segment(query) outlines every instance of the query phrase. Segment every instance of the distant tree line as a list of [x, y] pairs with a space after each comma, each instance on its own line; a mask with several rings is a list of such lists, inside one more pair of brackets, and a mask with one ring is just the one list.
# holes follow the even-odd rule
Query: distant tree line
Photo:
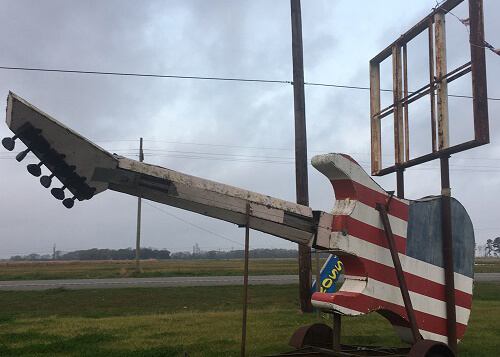
[[[135, 260], [135, 249], [130, 248], [122, 249], [102, 249], [92, 248], [94, 249], [72, 251], [64, 253], [57, 249], [51, 254], [42, 255], [35, 253], [23, 256], [17, 255], [10, 258], [11, 261], [38, 261], [61, 260]], [[144, 248], [140, 248], [140, 259], [156, 259], [160, 260], [171, 259], [182, 259], [186, 260], [205, 259], [213, 259], [217, 260], [232, 259], [244, 259], [244, 250], [218, 251], [202, 251], [194, 253], [188, 252], [189, 251], [172, 253], [166, 249]], [[249, 253], [250, 258], [298, 258], [298, 251], [295, 249], [252, 249]]]
[[[34, 253], [24, 256], [17, 255], [10, 258], [11, 261], [27, 261], [62, 260], [131, 260], [135, 259], [136, 250], [131, 248], [121, 249], [101, 249], [93, 248], [86, 250], [79, 250], [71, 252], [63, 253], [60, 251], [55, 251], [54, 254], [41, 255]], [[158, 259], [162, 260], [171, 258], [170, 253], [167, 249], [141, 248], [140, 253], [140, 259]]]
[[[172, 259], [184, 259], [188, 260], [205, 259], [243, 259], [245, 254], [244, 250], [218, 251], [213, 250], [209, 251], [204, 251], [195, 253], [187, 252], [178, 252], [170, 254]], [[249, 258], [298, 258], [298, 251], [295, 249], [253, 249], [249, 251]]]

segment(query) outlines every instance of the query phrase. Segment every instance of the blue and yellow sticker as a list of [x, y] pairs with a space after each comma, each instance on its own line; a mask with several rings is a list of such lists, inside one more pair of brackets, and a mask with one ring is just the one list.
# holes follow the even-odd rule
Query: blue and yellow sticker
[[[325, 293], [332, 293], [336, 291], [338, 279], [343, 272], [343, 264], [336, 255], [330, 255], [322, 268], [320, 272], [320, 287], [319, 291]], [[313, 281], [312, 292], [316, 292], [316, 281]]]

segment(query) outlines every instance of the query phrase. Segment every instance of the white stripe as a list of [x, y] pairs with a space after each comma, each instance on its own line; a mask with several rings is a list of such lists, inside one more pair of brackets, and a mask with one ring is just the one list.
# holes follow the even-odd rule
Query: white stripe
[[328, 302], [313, 300], [311, 300], [313, 306], [318, 309], [325, 312], [329, 312], [333, 311], [348, 316], [359, 316], [364, 314], [364, 313], [354, 310], [338, 305], [334, 305]]
[[[404, 307], [404, 303], [401, 292], [399, 288], [373, 279], [369, 279], [367, 285], [366, 289], [363, 294], [395, 304]], [[410, 298], [414, 310], [442, 318], [446, 320], [446, 302], [414, 292], [410, 292]], [[456, 308], [456, 321], [464, 325], [467, 325], [471, 310], [458, 306]]]
[[[413, 342], [413, 336], [410, 328], [394, 325], [392, 326], [401, 339], [403, 341], [412, 344]], [[421, 334], [424, 339], [429, 339], [435, 341], [442, 342], [446, 344], [449, 342], [447, 336], [442, 335], [423, 330], [419, 330]], [[457, 342], [461, 341], [458, 338]]]
[[[392, 258], [388, 249], [349, 235], [344, 236], [339, 232], [332, 232], [330, 239], [330, 249], [335, 249], [379, 263], [389, 267], [393, 268]], [[445, 284], [444, 275], [444, 269], [442, 268], [399, 253], [399, 256], [403, 270], [404, 271], [423, 278], [437, 283], [443, 285]], [[473, 283], [473, 279], [455, 272], [455, 289], [472, 295]]]
[[[351, 216], [353, 218], [361, 222], [384, 231], [384, 228], [380, 214], [376, 209], [365, 204], [357, 200], [356, 206]], [[407, 232], [407, 221], [401, 219], [393, 216], [392, 215], [388, 215], [391, 227], [393, 234], [397, 235], [401, 237], [406, 238]]]

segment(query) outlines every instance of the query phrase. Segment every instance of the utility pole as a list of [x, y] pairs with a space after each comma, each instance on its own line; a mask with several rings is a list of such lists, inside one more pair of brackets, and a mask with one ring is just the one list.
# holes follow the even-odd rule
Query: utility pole
[[[141, 208], [142, 200], [140, 196], [138, 198], [137, 225], [136, 246], [136, 255], [135, 264], [136, 272], [140, 274], [140, 241], [141, 219]], [[143, 144], [143, 139], [141, 136], [140, 140], [139, 159], [140, 163], [144, 161]]]
[[[294, 108], [295, 124], [295, 153], [296, 175], [296, 193], [297, 203], [302, 205], [309, 206], [308, 188], [307, 149], [305, 110], [304, 75], [302, 35], [301, 12], [300, 0], [290, 0], [291, 10], [292, 44], [293, 70]], [[299, 245], [299, 288], [301, 307], [302, 312], [312, 312], [311, 295], [311, 251], [310, 247], [303, 245]]]

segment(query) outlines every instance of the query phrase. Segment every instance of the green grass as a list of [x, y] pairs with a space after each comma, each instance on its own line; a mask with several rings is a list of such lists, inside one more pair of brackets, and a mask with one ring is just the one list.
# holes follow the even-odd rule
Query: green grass
[[496, 272], [496, 273], [500, 272], [500, 258], [496, 257], [494, 258], [476, 258], [475, 261], [474, 272], [477, 273], [489, 273]]
[[[135, 263], [131, 261], [58, 261], [36, 262], [0, 262], [0, 280], [26, 280], [108, 278], [133, 277], [158, 277], [181, 276], [228, 276], [243, 275], [243, 260], [168, 260], [164, 261], [150, 260], [141, 261], [141, 273], [135, 273]], [[281, 275], [298, 274], [298, 263], [296, 259], [251, 259], [249, 263], [249, 275]], [[475, 262], [475, 272], [500, 272], [500, 258], [477, 258]], [[315, 263], [313, 262], [313, 275], [314, 273]]]
[[[0, 356], [180, 356], [184, 349], [192, 356], [238, 356], [240, 347], [242, 289], [236, 285], [215, 287], [144, 288], [89, 290], [65, 290], [0, 292]], [[298, 309], [298, 289], [296, 285], [266, 286], [249, 286], [249, 299], [247, 351], [252, 356], [282, 352], [291, 349], [287, 344], [291, 335], [298, 327], [319, 321], [316, 314], [301, 314]], [[500, 313], [500, 284], [477, 283], [469, 327], [459, 347], [459, 356], [495, 356], [500, 349], [498, 317]], [[376, 313], [356, 318], [343, 318], [342, 342], [349, 344], [375, 344], [393, 346], [402, 346], [388, 322]], [[332, 320], [321, 320], [330, 325]]]
[[[163, 261], [151, 260], [145, 260], [140, 263], [142, 273], [135, 273], [135, 261], [57, 261], [35, 262], [0, 262], [0, 280], [76, 279], [95, 278], [146, 277], [191, 276], [228, 276], [243, 275], [243, 260], [167, 260]], [[296, 259], [251, 259], [249, 265], [249, 275], [279, 275], [298, 274], [298, 263]]]

